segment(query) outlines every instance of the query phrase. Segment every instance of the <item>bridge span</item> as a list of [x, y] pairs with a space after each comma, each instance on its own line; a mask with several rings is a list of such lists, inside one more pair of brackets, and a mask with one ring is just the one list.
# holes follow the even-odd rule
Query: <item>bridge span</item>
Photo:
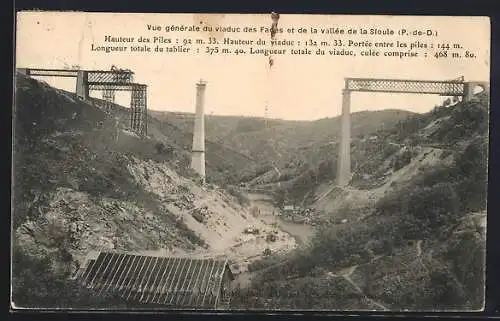
[[91, 91], [101, 91], [103, 100], [107, 102], [106, 112], [110, 112], [110, 106], [114, 103], [116, 91], [127, 91], [131, 93], [130, 110], [130, 128], [135, 132], [141, 136], [147, 136], [147, 85], [143, 84], [135, 83], [133, 79], [134, 72], [127, 69], [119, 69], [113, 66], [110, 70], [92, 70], [70, 69], [52, 69], [30, 68], [17, 68], [17, 72], [25, 75], [29, 77], [47, 77], [76, 78], [76, 86], [75, 91], [78, 97], [83, 100], [89, 99]]
[[337, 185], [342, 187], [348, 185], [351, 179], [351, 157], [350, 153], [351, 135], [351, 123], [350, 114], [351, 92], [371, 92], [396, 93], [431, 94], [443, 96], [448, 96], [461, 97], [463, 101], [471, 101], [474, 97], [476, 88], [479, 87], [484, 91], [489, 92], [489, 83], [482, 81], [464, 81], [463, 77], [453, 80], [426, 80], [392, 79], [360, 78], [345, 78], [345, 86], [342, 92], [341, 127], [341, 139], [339, 149], [339, 160], [337, 168]]

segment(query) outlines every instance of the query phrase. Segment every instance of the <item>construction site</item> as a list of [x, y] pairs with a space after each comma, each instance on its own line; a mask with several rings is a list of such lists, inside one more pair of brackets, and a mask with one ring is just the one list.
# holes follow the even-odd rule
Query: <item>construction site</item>
[[[21, 245], [51, 251], [52, 245], [40, 244], [40, 240], [62, 233], [68, 237], [68, 251], [76, 263], [71, 270], [71, 278], [87, 289], [101, 295], [112, 292], [128, 301], [149, 306], [185, 309], [220, 309], [237, 308], [244, 291], [249, 291], [269, 273], [288, 266], [287, 259], [295, 250], [317, 246], [315, 220], [318, 212], [324, 212], [335, 219], [337, 225], [363, 225], [362, 221], [374, 213], [360, 214], [368, 208], [376, 212], [377, 202], [396, 190], [394, 186], [410, 181], [423, 165], [436, 166], [447, 161], [442, 148], [423, 147], [417, 151], [418, 156], [405, 164], [399, 173], [393, 170], [380, 187], [364, 191], [353, 186], [353, 152], [351, 95], [356, 92], [439, 95], [446, 97], [457, 97], [458, 104], [470, 104], [477, 100], [476, 86], [482, 88], [482, 95], [489, 95], [489, 83], [459, 79], [450, 80], [345, 78], [340, 117], [339, 140], [326, 155], [335, 160], [333, 182], [319, 182], [313, 191], [315, 203], [306, 208], [286, 203], [278, 207], [271, 192], [266, 195], [266, 185], [241, 178], [231, 186], [218, 186], [212, 173], [224, 160], [229, 151], [218, 147], [220, 155], [214, 156], [206, 146], [216, 146], [206, 135], [205, 94], [211, 83], [201, 80], [195, 84], [195, 103], [189, 131], [181, 139], [176, 126], [166, 132], [167, 125], [152, 116], [148, 104], [148, 84], [134, 82], [134, 71], [113, 66], [108, 70], [17, 68], [21, 95], [30, 95], [26, 88], [34, 92], [46, 92], [75, 109], [73, 119], [87, 116], [79, 109], [98, 107], [103, 114], [101, 130], [95, 133], [95, 128], [74, 130], [64, 125], [43, 139], [43, 144], [60, 151], [77, 150], [87, 162], [57, 173], [59, 178], [50, 178], [54, 188], [46, 195], [38, 191], [34, 199], [46, 198], [46, 210], [40, 218], [30, 218], [16, 228]], [[362, 257], [343, 264], [339, 258], [339, 271], [324, 270], [321, 277], [346, 279], [363, 298], [369, 295], [358, 285], [365, 281], [350, 280]], [[61, 91], [29, 80], [47, 77], [75, 78], [75, 98], [80, 102], [64, 98]], [[277, 177], [278, 183], [271, 181], [268, 185], [281, 187], [281, 168], [274, 159], [272, 170], [252, 179], [272, 180]], [[100, 174], [106, 187], [96, 194], [84, 184], [100, 172], [117, 171], [112, 174]], [[423, 254], [431, 244], [420, 239], [407, 248], [418, 249], [414, 259], [423, 260]], [[118, 108], [128, 114], [127, 128], [120, 129], [113, 119]], [[115, 103], [116, 92], [130, 92], [130, 105], [122, 108]], [[387, 305], [369, 298], [367, 305], [385, 309]], [[297, 215], [306, 217], [290, 223], [280, 217]], [[346, 207], [357, 211], [358, 216], [342, 216]], [[289, 266], [284, 274], [289, 274], [296, 278], [302, 275]], [[64, 166], [69, 166], [71, 153], [63, 152]], [[371, 264], [386, 255], [376, 254], [365, 264]], [[96, 104], [92, 97], [97, 91], [103, 104]], [[113, 134], [117, 131], [131, 131], [135, 136]], [[106, 163], [113, 171], [103, 167], [104, 153], [109, 153]], [[182, 162], [187, 163], [190, 173], [181, 172]], [[378, 140], [366, 138], [365, 142], [376, 144]], [[35, 125], [41, 127], [46, 120], [40, 119]], [[171, 144], [167, 152], [161, 144]], [[402, 149], [389, 157], [397, 158]], [[20, 100], [19, 107], [29, 100]], [[444, 116], [440, 120], [444, 123], [449, 119]], [[85, 170], [81, 177], [75, 172]], [[236, 305], [230, 305], [234, 295]], [[102, 145], [103, 151], [95, 149]]]

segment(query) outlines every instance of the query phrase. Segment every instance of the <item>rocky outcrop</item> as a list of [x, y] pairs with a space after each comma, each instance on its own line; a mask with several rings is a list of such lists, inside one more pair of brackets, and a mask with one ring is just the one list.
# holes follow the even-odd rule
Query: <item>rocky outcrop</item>
[[44, 212], [37, 218], [28, 220], [17, 229], [16, 234], [19, 244], [25, 248], [44, 248], [48, 250], [62, 247], [67, 249], [77, 261], [81, 262], [89, 251], [104, 249], [133, 250], [144, 250], [171, 249], [175, 247], [188, 249], [196, 247], [180, 234], [172, 216], [168, 211], [152, 212], [130, 201], [103, 197], [99, 199], [73, 189], [60, 187], [49, 195], [50, 202]]

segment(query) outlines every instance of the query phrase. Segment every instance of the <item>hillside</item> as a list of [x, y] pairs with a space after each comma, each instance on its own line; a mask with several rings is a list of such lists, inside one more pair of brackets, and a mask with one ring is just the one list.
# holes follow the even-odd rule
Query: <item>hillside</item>
[[[212, 115], [205, 115], [205, 126], [207, 139], [217, 142], [225, 143], [227, 138], [235, 134], [241, 135], [239, 134], [250, 132], [256, 132], [271, 127], [280, 127], [295, 124], [300, 124], [300, 121], [289, 121], [277, 119], [267, 119], [260, 117], [232, 116]], [[151, 115], [161, 120], [170, 122], [180, 128], [182, 128], [190, 132], [193, 130], [194, 120], [194, 113], [173, 112], [153, 110], [150, 110]]]
[[[97, 304], [94, 294], [71, 283], [68, 279], [82, 263], [89, 252], [104, 249], [112, 249], [144, 253], [158, 253], [196, 256], [213, 255], [225, 255], [242, 270], [268, 248], [273, 252], [288, 251], [295, 247], [295, 241], [290, 235], [268, 225], [250, 214], [246, 206], [248, 201], [233, 189], [225, 189], [213, 184], [201, 186], [189, 168], [190, 135], [178, 130], [175, 126], [151, 118], [148, 126], [150, 137], [142, 139], [126, 129], [126, 116], [124, 107], [114, 106], [113, 115], [106, 115], [98, 106], [103, 104], [97, 98], [82, 102], [74, 94], [55, 89], [44, 83], [18, 75], [16, 91], [16, 104], [14, 128], [13, 247], [13, 300], [16, 306], [33, 307], [62, 307]], [[215, 143], [209, 143], [207, 153], [208, 170], [214, 172], [242, 170], [243, 162], [248, 159]], [[245, 234], [244, 229], [249, 226], [260, 229], [261, 235]], [[266, 242], [265, 238], [270, 232], [276, 236], [275, 242]], [[113, 304], [104, 298], [100, 304]]]
[[488, 136], [488, 113], [489, 97], [481, 93], [474, 101], [436, 108], [430, 113], [412, 116], [391, 127], [371, 134], [378, 139], [364, 142], [365, 152], [356, 142], [353, 147], [355, 153], [366, 153], [364, 165], [358, 167], [360, 174], [354, 173], [350, 187], [341, 189], [329, 182], [315, 183], [309, 177], [309, 186], [316, 186], [312, 204], [315, 210], [313, 219], [318, 221], [319, 230], [309, 247], [301, 249], [285, 257], [270, 257], [252, 264], [249, 269], [255, 272], [250, 286], [235, 289], [234, 307], [306, 309], [373, 310], [436, 310], [457, 311], [480, 310], [484, 305]]
[[[111, 116], [104, 113], [100, 99], [82, 101], [73, 94], [53, 88], [41, 82], [18, 75], [14, 124], [13, 251], [13, 301], [17, 307], [124, 307], [128, 304], [115, 297], [102, 297], [75, 284], [70, 278], [89, 252], [108, 249], [151, 254], [156, 253], [195, 257], [224, 255], [229, 258], [237, 280], [234, 284], [231, 307], [238, 310], [247, 308], [370, 310], [479, 310], [484, 304], [484, 280], [488, 136], [488, 96], [480, 94], [471, 102], [440, 106], [425, 114], [410, 114], [393, 111], [353, 114], [353, 139], [351, 143], [353, 175], [349, 186], [342, 189], [335, 186], [336, 133], [331, 130], [333, 119], [310, 122], [289, 122], [276, 120], [263, 131], [264, 119], [209, 116], [212, 135], [207, 143], [207, 170], [210, 183], [201, 187], [196, 176], [189, 168], [192, 118], [152, 112], [148, 120], [148, 137], [142, 139], [128, 130], [128, 109], [114, 104]], [[272, 203], [282, 204], [291, 200], [298, 202], [307, 200], [309, 225], [290, 222]], [[244, 193], [234, 185], [243, 181], [252, 190], [269, 188], [270, 193]], [[261, 233], [247, 233], [248, 226]], [[268, 154], [257, 154], [261, 150], [269, 150]]]
[[[480, 97], [481, 101], [438, 107], [426, 114], [412, 116], [385, 131], [377, 131], [377, 139], [373, 141], [359, 141], [354, 143], [352, 148], [353, 158], [353, 174], [351, 184], [353, 189], [341, 192], [337, 190], [332, 182], [323, 182], [317, 186], [315, 196], [315, 208], [328, 213], [333, 211], [332, 206], [342, 207], [349, 203], [364, 206], [368, 203], [373, 206], [373, 202], [386, 194], [400, 189], [407, 184], [411, 182], [413, 178], [430, 170], [455, 166], [456, 157], [467, 152], [477, 144], [483, 148], [487, 148], [488, 122], [488, 103], [485, 97]], [[485, 166], [487, 155], [478, 165]], [[364, 161], [357, 164], [358, 158]], [[346, 200], [343, 204], [337, 200]], [[483, 155], [488, 152], [481, 151]], [[353, 198], [357, 201], [351, 202]]]
[[431, 112], [423, 114], [411, 114], [390, 126], [384, 126], [373, 132], [353, 137], [351, 141], [351, 165], [352, 171], [351, 186], [364, 192], [357, 191], [348, 195], [335, 190], [335, 183], [338, 151], [336, 143], [305, 149], [311, 160], [305, 165], [293, 163], [280, 172], [279, 184], [273, 183], [277, 178], [277, 174], [258, 177], [251, 182], [274, 191], [276, 201], [280, 204], [286, 202], [309, 205], [326, 212], [331, 211], [328, 204], [330, 197], [346, 200], [345, 204], [358, 204], [364, 200], [380, 198], [389, 188], [396, 189], [398, 183], [421, 171], [436, 166], [444, 166], [453, 159], [452, 154], [464, 150], [477, 135], [481, 135], [488, 130], [488, 113], [474, 105], [460, 103], [450, 106], [436, 106]]
[[[264, 188], [271, 192], [282, 192], [286, 190], [292, 200], [304, 198], [303, 190], [293, 187], [302, 184], [302, 175], [310, 176], [309, 170], [316, 171], [318, 176], [327, 181], [335, 176], [335, 161], [337, 154], [337, 144], [339, 140], [340, 122], [340, 117], [322, 119], [315, 121], [288, 121], [277, 119], [268, 119], [252, 117], [222, 116], [211, 116], [206, 116], [206, 134], [207, 138], [245, 155], [256, 161], [259, 165], [251, 170], [241, 171], [231, 183], [239, 182], [253, 188]], [[373, 112], [365, 111], [352, 114], [352, 136], [356, 141], [385, 128], [390, 128], [414, 113], [402, 110], [383, 110]], [[152, 115], [159, 119], [173, 123], [187, 131], [192, 131], [193, 121], [193, 114], [152, 111]]]
[[[260, 165], [256, 161], [246, 155], [223, 144], [215, 142], [207, 137], [205, 144], [206, 168], [207, 178], [210, 182], [218, 184], [237, 183], [239, 179], [231, 173], [246, 173], [252, 176]], [[154, 111], [149, 111], [148, 120], [148, 137], [158, 141], [165, 145], [166, 150], [173, 149], [183, 154], [187, 162], [190, 162], [193, 134], [194, 119], [191, 117], [182, 123], [175, 119], [159, 117]], [[118, 118], [121, 126], [127, 128], [129, 120], [129, 109], [118, 105], [112, 105], [111, 108], [114, 116]], [[98, 99], [93, 99], [95, 105], [102, 106], [103, 102]]]
[[[339, 138], [340, 122], [340, 117], [326, 118], [314, 121], [290, 121], [278, 119], [269, 119], [253, 117], [206, 115], [206, 135], [209, 140], [221, 143], [248, 156], [253, 157], [264, 163], [274, 159], [278, 153], [289, 153], [315, 145], [324, 145]], [[384, 110], [375, 112], [365, 111], [352, 113], [352, 132], [355, 137], [372, 133], [381, 128], [389, 127], [413, 113], [401, 110]], [[152, 116], [172, 123], [188, 132], [193, 130], [193, 114], [188, 113], [151, 111]], [[270, 144], [271, 140], [277, 145], [269, 146], [276, 154], [266, 155], [262, 153], [263, 144]]]

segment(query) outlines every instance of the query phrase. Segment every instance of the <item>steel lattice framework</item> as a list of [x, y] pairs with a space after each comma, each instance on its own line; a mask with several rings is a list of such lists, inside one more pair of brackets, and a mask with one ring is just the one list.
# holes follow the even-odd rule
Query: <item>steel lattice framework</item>
[[88, 71], [88, 80], [89, 84], [94, 83], [96, 84], [101, 83], [125, 84], [129, 84], [133, 82], [133, 72], [128, 70], [114, 70], [110, 71]]
[[[91, 70], [87, 71], [88, 76], [88, 83], [119, 83], [128, 84], [133, 82], [133, 72], [129, 70]], [[54, 69], [48, 69], [29, 68], [25, 69], [28, 76], [32, 76], [73, 77], [77, 77], [80, 70]]]
[[346, 84], [345, 89], [350, 91], [367, 92], [407, 93], [426, 94], [436, 94], [444, 96], [464, 96], [465, 83], [461, 81], [436, 81], [414, 80], [381, 79], [357, 78], [346, 78]]
[[64, 77], [77, 77], [78, 71], [78, 70], [53, 69], [38, 69], [34, 68], [36, 69], [26, 69], [26, 74], [29, 76], [45, 76]]
[[130, 116], [130, 127], [136, 132], [142, 135], [146, 135], [147, 131], [147, 93], [145, 85], [133, 85], [131, 91], [131, 102], [130, 109], [131, 107]]
[[92, 91], [103, 91], [103, 96], [106, 95], [108, 99], [103, 98], [109, 102], [114, 101], [114, 96], [116, 91], [127, 91], [131, 92], [130, 111], [130, 128], [141, 136], [147, 135], [147, 86], [142, 84], [133, 83], [133, 72], [126, 70], [113, 70], [111, 71], [92, 71], [88, 72], [88, 89]]
[[112, 70], [104, 70], [54, 69], [20, 68], [17, 70], [31, 77], [70, 77], [77, 78], [76, 92], [82, 99], [87, 99], [90, 91], [102, 91], [102, 98], [106, 101], [105, 108], [105, 112], [109, 113], [111, 105], [115, 100], [115, 91], [126, 91], [131, 92], [130, 113], [130, 128], [142, 136], [147, 135], [147, 85], [135, 83], [133, 77], [134, 73], [130, 70], [116, 69], [113, 66]]
[[115, 100], [115, 92], [116, 91], [107, 89], [102, 91], [102, 97], [105, 102], [105, 112], [109, 114], [111, 111], [112, 104], [114, 104]]

